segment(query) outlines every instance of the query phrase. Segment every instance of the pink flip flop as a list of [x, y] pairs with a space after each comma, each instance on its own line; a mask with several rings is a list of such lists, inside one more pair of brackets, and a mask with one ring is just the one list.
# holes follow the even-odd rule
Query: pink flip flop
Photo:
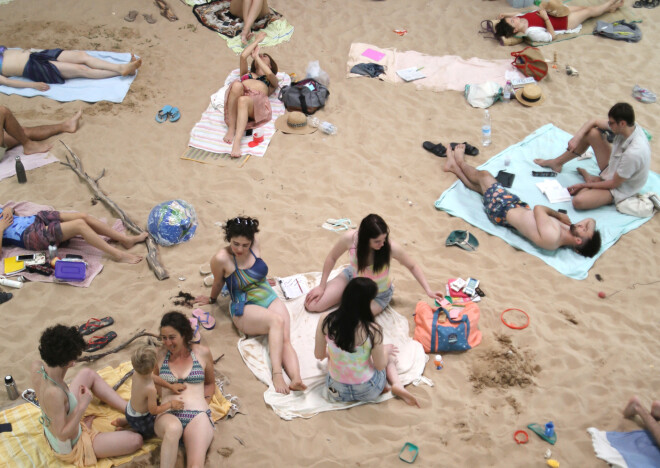
[[190, 318], [190, 323], [193, 330], [193, 334], [192, 343], [199, 343], [201, 340], [201, 334], [199, 330], [199, 325], [200, 327], [198, 320], [195, 318]]
[[196, 308], [198, 309], [193, 310], [192, 315], [196, 318], [203, 328], [210, 330], [214, 328], [216, 322], [214, 318], [210, 314], [210, 313], [205, 311], [200, 308]]

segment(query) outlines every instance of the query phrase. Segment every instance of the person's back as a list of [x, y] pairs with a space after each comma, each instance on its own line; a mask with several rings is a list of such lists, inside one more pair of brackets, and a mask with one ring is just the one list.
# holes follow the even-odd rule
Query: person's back
[[621, 177], [625, 179], [622, 184], [611, 191], [615, 203], [634, 195], [641, 191], [647, 181], [650, 169], [650, 161], [651, 151], [649, 143], [645, 133], [639, 125], [636, 125], [630, 137], [626, 138], [622, 135], [616, 135], [612, 145], [612, 152], [608, 166], [603, 172], [601, 177], [605, 178], [611, 178], [615, 172]]

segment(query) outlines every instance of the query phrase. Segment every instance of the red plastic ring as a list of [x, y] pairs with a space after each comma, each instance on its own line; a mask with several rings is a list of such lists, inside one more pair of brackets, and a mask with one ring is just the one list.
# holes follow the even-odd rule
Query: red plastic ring
[[[508, 328], [519, 330], [527, 328], [530, 322], [530, 318], [528, 314], [524, 311], [520, 309], [514, 308], [508, 308], [501, 313], [501, 320]], [[515, 311], [513, 310], [521, 312], [526, 316], [527, 320], [525, 324], [521, 326], [513, 325], [505, 321], [504, 316], [505, 313], [509, 311]]]
[[[528, 441], [528, 435], [526, 431], [522, 430], [519, 430], [514, 433], [514, 440], [515, 440], [517, 444], [526, 444]], [[524, 439], [519, 439], [518, 436], [520, 435], [524, 435]]]

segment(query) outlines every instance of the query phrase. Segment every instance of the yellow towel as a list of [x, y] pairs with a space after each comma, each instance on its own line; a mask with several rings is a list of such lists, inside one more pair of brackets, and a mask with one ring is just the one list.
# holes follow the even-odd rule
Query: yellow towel
[[[0, 412], [0, 423], [12, 423], [12, 432], [0, 433], [0, 460], [12, 460], [12, 465], [30, 467], [49, 467], [58, 466], [75, 468], [74, 465], [64, 465], [56, 458], [43, 433], [42, 425], [37, 421], [41, 415], [40, 409], [28, 403]], [[92, 415], [96, 416], [93, 422], [93, 429], [102, 432], [109, 432], [115, 429], [110, 423], [115, 419], [123, 415], [95, 398], [85, 412], [85, 416]], [[126, 456], [100, 459], [95, 466], [101, 468], [108, 468], [126, 463], [135, 457], [149, 452], [159, 447], [160, 439], [149, 439], [138, 452]], [[117, 383], [132, 367], [130, 362], [125, 362], [116, 368], [106, 367], [98, 372], [101, 377], [111, 385]], [[216, 392], [210, 406], [212, 413], [213, 420], [217, 421], [225, 416], [231, 407], [231, 403], [227, 401], [216, 386]], [[127, 401], [130, 397], [130, 393], [132, 380], [128, 379], [118, 390], [119, 395]]]

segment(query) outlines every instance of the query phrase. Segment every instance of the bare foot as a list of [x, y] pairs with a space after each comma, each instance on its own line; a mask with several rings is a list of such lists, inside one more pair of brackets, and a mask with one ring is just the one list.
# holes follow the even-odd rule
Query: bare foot
[[123, 69], [121, 73], [122, 76], [135, 75], [137, 70], [142, 64], [142, 59], [138, 59], [131, 53], [131, 61], [127, 64], [126, 64], [121, 68]]
[[119, 254], [115, 260], [116, 262], [123, 263], [136, 264], [140, 262], [143, 258], [142, 256], [134, 255], [127, 253], [122, 253], [120, 256]]
[[240, 36], [242, 44], [245, 45], [247, 45], [249, 38], [248, 39], [248, 34], [244, 29]]
[[591, 174], [584, 169], [582, 168], [578, 168], [577, 170], [580, 175], [582, 176], [585, 181], [586, 182], [590, 183], [591, 182], [597, 182], [601, 180], [603, 180], [599, 177]]
[[464, 162], [464, 158], [465, 146], [462, 142], [461, 144], [456, 145], [454, 149], [454, 157], [455, 161], [459, 162]]
[[448, 147], [447, 151], [447, 155], [445, 164], [442, 171], [454, 173], [458, 170], [458, 166], [455, 159], [454, 158], [454, 152], [455, 151]]
[[234, 158], [239, 158], [241, 157], [240, 140], [237, 139], [233, 144], [231, 153], [231, 157]]
[[534, 163], [542, 167], [544, 167], [548, 168], [557, 173], [561, 172], [563, 165], [564, 164], [561, 164], [557, 163], [555, 159], [538, 159], [538, 158], [533, 160]]
[[617, 0], [619, 1], [615, 1], [612, 6], [608, 9], [608, 12], [611, 13], [615, 12], [616, 10], [623, 6], [624, 0]]
[[234, 140], [235, 134], [235, 127], [228, 127], [228, 129], [224, 137], [223, 136], [223, 141], [228, 144], [232, 144]]
[[287, 386], [281, 373], [277, 373], [272, 376], [273, 380], [273, 384], [275, 388], [276, 392], [284, 394], [289, 394], [290, 390], [288, 386]]
[[637, 396], [633, 396], [629, 401], [626, 407], [623, 412], [624, 417], [629, 418], [630, 418], [634, 417], [637, 413], [637, 406], [641, 406], [641, 402]]
[[120, 243], [124, 248], [129, 249], [138, 243], [144, 242], [148, 236], [148, 232], [144, 232], [140, 234], [133, 236], [126, 236], [125, 240], [120, 241]]
[[307, 386], [301, 381], [303, 380], [299, 380], [295, 381], [292, 381], [289, 386], [289, 389], [293, 391], [303, 391], [307, 389]]
[[411, 406], [415, 406], [420, 407], [420, 406], [415, 397], [402, 386], [398, 385], [392, 385], [392, 393], [396, 396], [404, 400], [405, 403]]
[[111, 425], [116, 427], [117, 429], [115, 430], [122, 430], [126, 427], [128, 426], [128, 421], [124, 418], [117, 418], [111, 422]]
[[23, 151], [25, 155], [40, 153], [46, 153], [52, 148], [52, 144], [45, 142], [37, 142], [30, 140], [23, 145]]
[[660, 420], [660, 401], [654, 401], [651, 406], [651, 414], [656, 420]]
[[87, 428], [91, 430], [92, 428], [93, 420], [97, 417], [94, 415], [91, 415], [84, 417], [82, 421], [87, 427]]
[[68, 120], [63, 123], [63, 131], [70, 133], [75, 133], [78, 129], [80, 125], [80, 120], [82, 116], [82, 110], [79, 110], [75, 115]]

